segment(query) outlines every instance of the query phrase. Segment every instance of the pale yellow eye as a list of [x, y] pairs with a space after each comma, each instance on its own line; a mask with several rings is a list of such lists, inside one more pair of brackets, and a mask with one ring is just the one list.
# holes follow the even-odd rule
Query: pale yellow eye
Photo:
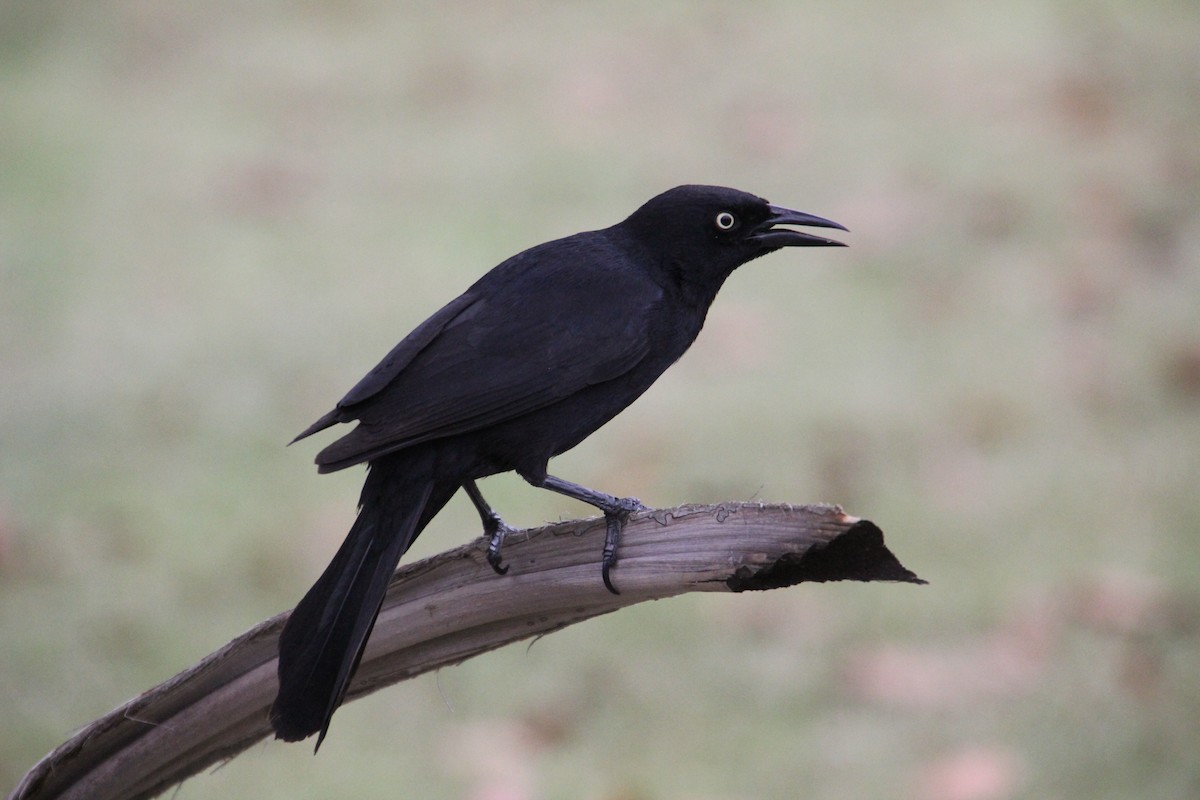
[[732, 213], [725, 211], [718, 213], [715, 219], [715, 223], [719, 230], [727, 231], [733, 228], [736, 223], [736, 219]]

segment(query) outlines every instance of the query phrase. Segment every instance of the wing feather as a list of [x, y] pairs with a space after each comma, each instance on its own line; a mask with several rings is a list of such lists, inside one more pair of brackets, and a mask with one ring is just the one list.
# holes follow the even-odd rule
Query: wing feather
[[588, 386], [615, 378], [633, 368], [650, 351], [649, 320], [661, 290], [643, 274], [603, 266], [606, 262], [579, 265], [561, 257], [557, 259], [519, 264], [505, 272], [503, 264], [423, 324], [400, 344], [338, 404], [336, 421], [359, 420], [358, 427], [321, 451], [316, 461], [326, 471], [337, 470], [422, 441], [482, 429], [561, 401]]

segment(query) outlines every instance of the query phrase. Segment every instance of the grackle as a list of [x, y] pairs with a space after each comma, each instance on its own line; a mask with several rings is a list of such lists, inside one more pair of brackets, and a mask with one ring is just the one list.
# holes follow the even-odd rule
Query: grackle
[[269, 716], [278, 738], [293, 742], [319, 732], [318, 749], [354, 675], [397, 562], [424, 528], [459, 488], [464, 490], [480, 514], [489, 543], [486, 558], [497, 573], [506, 573], [500, 553], [508, 527], [483, 498], [475, 480], [511, 470], [528, 482], [598, 507], [608, 522], [600, 575], [609, 592], [620, 531], [631, 512], [643, 509], [637, 499], [613, 497], [547, 474], [549, 459], [574, 447], [638, 398], [695, 341], [718, 290], [734, 269], [760, 256], [790, 246], [838, 246], [842, 243], [787, 227], [846, 228], [827, 219], [775, 206], [756, 196], [728, 188], [692, 185], [674, 188], [651, 199], [623, 221], [605, 229], [581, 233], [533, 247], [501, 263], [410, 333], [331, 410], [296, 437], [297, 441], [338, 423], [357, 422], [357, 426], [319, 452], [316, 461], [322, 474], [365, 462], [368, 466], [356, 520], [330, 564], [293, 611], [279, 639], [279, 690]]

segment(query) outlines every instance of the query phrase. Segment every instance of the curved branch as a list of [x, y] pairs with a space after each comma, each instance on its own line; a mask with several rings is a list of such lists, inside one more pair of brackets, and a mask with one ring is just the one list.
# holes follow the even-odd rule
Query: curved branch
[[[511, 535], [504, 551], [511, 573], [497, 577], [485, 560], [483, 538], [400, 569], [395, 575], [347, 700], [361, 697], [387, 685], [632, 604], [693, 591], [740, 591], [779, 588], [805, 581], [878, 580], [923, 583], [885, 548], [881, 531], [870, 522], [845, 515], [839, 507], [730, 503], [647, 511], [633, 515], [624, 531], [613, 577], [622, 594], [610, 595], [599, 579], [599, 556], [605, 528], [602, 518], [565, 522]], [[213, 763], [233, 756], [271, 733], [267, 712], [276, 690], [277, 639], [287, 613], [263, 622], [188, 669], [93, 722], [38, 762], [9, 796], [10, 800], [61, 798], [108, 800], [152, 797]]]

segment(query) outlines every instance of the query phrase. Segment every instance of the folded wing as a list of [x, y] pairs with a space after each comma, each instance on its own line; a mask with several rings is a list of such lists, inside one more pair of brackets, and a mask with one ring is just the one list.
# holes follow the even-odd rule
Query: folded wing
[[304, 432], [304, 436], [338, 422], [358, 420], [358, 427], [321, 451], [316, 460], [323, 472], [340, 469], [423, 441], [482, 429], [561, 401], [588, 386], [615, 378], [633, 368], [650, 350], [647, 322], [660, 295], [658, 287], [642, 275], [596, 267], [537, 269], [536, 262], [493, 282], [491, 273], [412, 332], [328, 414]]

